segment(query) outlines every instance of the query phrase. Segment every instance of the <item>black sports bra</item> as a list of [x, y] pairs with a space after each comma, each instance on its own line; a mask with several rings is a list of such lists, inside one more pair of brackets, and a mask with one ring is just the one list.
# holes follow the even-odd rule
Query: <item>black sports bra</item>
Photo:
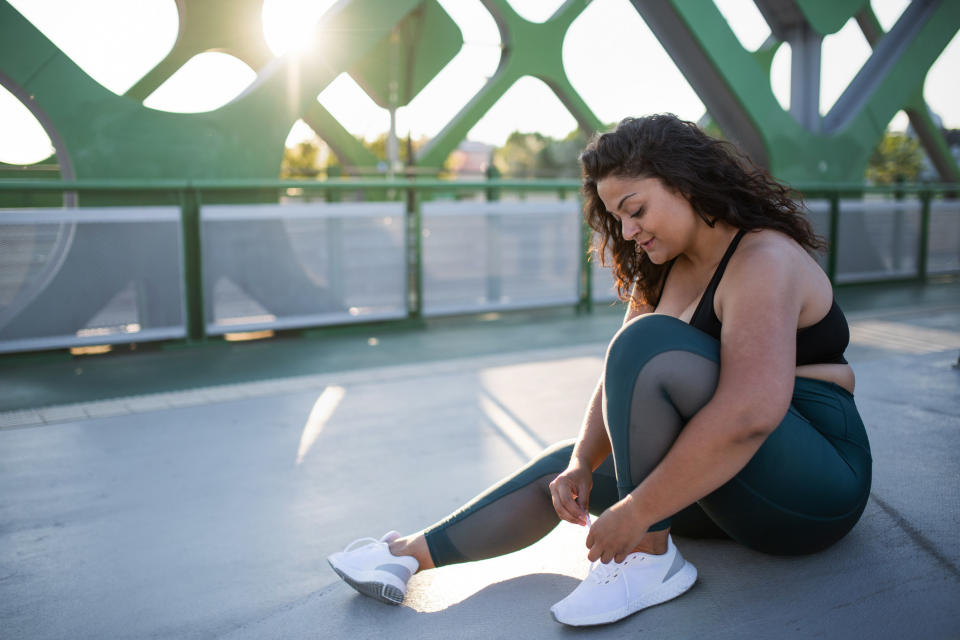
[[[842, 311], [834, 298], [832, 306], [826, 315], [818, 322], [797, 332], [796, 353], [796, 366], [824, 363], [848, 364], [843, 355], [849, 341], [849, 327]], [[701, 330], [719, 340], [722, 326], [714, 311], [714, 297], [718, 285], [733, 253], [746, 232], [741, 229], [730, 244], [701, 298], [689, 324]]]

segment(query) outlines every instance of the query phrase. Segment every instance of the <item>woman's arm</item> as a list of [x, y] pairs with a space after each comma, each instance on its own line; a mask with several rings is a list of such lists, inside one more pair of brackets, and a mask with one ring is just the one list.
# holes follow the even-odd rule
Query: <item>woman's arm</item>
[[718, 291], [717, 303], [722, 304], [721, 369], [717, 388], [713, 397], [685, 426], [664, 459], [632, 493], [604, 513], [593, 525], [587, 538], [590, 560], [620, 561], [636, 547], [650, 525], [674, 514], [726, 483], [745, 466], [786, 413], [792, 394], [795, 370], [795, 343], [798, 319], [802, 302], [797, 295], [799, 270], [793, 269], [775, 244], [752, 243], [749, 247], [744, 246], [728, 267], [723, 294]]
[[[602, 399], [603, 389], [601, 377], [588, 404], [577, 440], [567, 469], [551, 483], [551, 492], [555, 508], [559, 516], [563, 519], [576, 524], [586, 524], [586, 519], [590, 489], [592, 485], [592, 473], [607, 457], [611, 451], [610, 441], [607, 435], [602, 413]], [[624, 325], [636, 317], [653, 311], [653, 307], [632, 302], [628, 307], [624, 320]]]

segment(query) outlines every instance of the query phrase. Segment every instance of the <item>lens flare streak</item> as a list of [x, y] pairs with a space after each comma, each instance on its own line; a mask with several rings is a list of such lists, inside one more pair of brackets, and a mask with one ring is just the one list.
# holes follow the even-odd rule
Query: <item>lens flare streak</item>
[[337, 408], [345, 395], [345, 390], [342, 386], [331, 385], [326, 388], [317, 399], [304, 426], [301, 436], [296, 459], [296, 465], [300, 465], [304, 458], [313, 446], [326, 424]]

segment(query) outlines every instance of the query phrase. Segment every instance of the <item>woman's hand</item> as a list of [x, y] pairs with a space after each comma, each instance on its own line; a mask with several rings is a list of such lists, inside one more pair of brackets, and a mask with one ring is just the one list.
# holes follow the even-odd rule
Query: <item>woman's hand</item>
[[586, 539], [586, 545], [589, 549], [588, 558], [591, 562], [600, 559], [604, 564], [611, 561], [622, 562], [638, 545], [646, 533], [650, 523], [644, 523], [636, 508], [636, 504], [629, 495], [612, 506], [593, 522]]
[[586, 526], [587, 522], [590, 492], [593, 483], [591, 470], [579, 463], [571, 462], [567, 469], [557, 476], [549, 485], [554, 508], [561, 519], [576, 524]]

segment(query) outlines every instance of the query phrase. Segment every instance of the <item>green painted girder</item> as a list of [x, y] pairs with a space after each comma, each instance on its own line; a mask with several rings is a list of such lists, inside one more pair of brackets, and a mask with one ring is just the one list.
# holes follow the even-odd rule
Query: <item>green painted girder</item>
[[772, 32], [778, 39], [789, 40], [792, 32], [799, 28], [804, 29], [809, 28], [821, 38], [839, 31], [851, 17], [864, 7], [869, 7], [869, 0], [786, 0], [754, 0], [757, 7], [768, 23]]
[[[274, 57], [266, 42], [262, 26], [263, 0], [177, 0], [179, 27], [177, 39], [173, 47], [163, 60], [128, 90], [125, 95], [143, 101], [194, 56], [207, 51], [220, 51], [236, 56], [259, 73]], [[376, 165], [379, 159], [366, 148], [351, 134], [318, 102], [309, 106], [303, 116], [304, 121], [331, 147], [340, 160], [347, 168]]]
[[322, 138], [333, 151], [345, 169], [349, 172], [354, 169], [366, 167], [375, 167], [380, 159], [366, 147], [352, 134], [318, 101], [314, 100], [307, 107], [301, 118]]
[[847, 22], [853, 16], [862, 9], [870, 6], [869, 0], [794, 0], [809, 25], [822, 36], [826, 36], [838, 32]]
[[175, 0], [179, 19], [179, 26], [176, 40], [171, 50], [162, 61], [129, 89], [125, 95], [141, 101], [145, 99], [188, 61], [198, 54], [211, 51], [224, 52], [239, 58], [255, 70], [262, 68], [274, 56], [267, 45], [262, 27], [263, 0]]
[[869, 59], [823, 120], [824, 129], [834, 140], [842, 136], [844, 142], [855, 150], [857, 165], [864, 170], [871, 154], [885, 132], [887, 125], [897, 112], [917, 96], [921, 96], [927, 73], [960, 28], [960, 3], [950, 0], [936, 2], [915, 2], [910, 5], [887, 36], [878, 43]]
[[[906, 35], [904, 27], [892, 29], [886, 59], [875, 54], [857, 76], [871, 80], [845, 93], [824, 120], [824, 134], [807, 131], [778, 103], [771, 89], [768, 70], [753, 54], [745, 50], [713, 3], [692, 3], [681, 0], [631, 0], [648, 23], [670, 20], [673, 27], [680, 25], [686, 34], [683, 52], [665, 42], [667, 49], [715, 117], [725, 109], [734, 111], [732, 119], [716, 118], [723, 129], [730, 120], [748, 123], [748, 128], [743, 126], [730, 137], [744, 141], [756, 161], [767, 164], [773, 175], [790, 182], [854, 182], [862, 180], [870, 155], [884, 133], [887, 124], [904, 103], [921, 90], [926, 71], [936, 60], [960, 26], [960, 2], [915, 2], [900, 19], [906, 27], [914, 17], [914, 28]], [[719, 101], [711, 93], [718, 88], [727, 95]], [[648, 13], [652, 11], [658, 12], [650, 21]]]
[[570, 83], [562, 64], [562, 48], [564, 38], [570, 26], [589, 4], [584, 0], [568, 0], [544, 23], [533, 23], [519, 16], [506, 0], [481, 0], [494, 18], [500, 32], [502, 47], [501, 59], [495, 73], [461, 110], [425, 147], [418, 156], [416, 164], [423, 167], [439, 168], [475, 125], [519, 78], [528, 75], [543, 81], [557, 96], [582, 128], [588, 132], [598, 131], [602, 126], [601, 122], [586, 104]]
[[[386, 109], [405, 106], [455, 57], [462, 47], [463, 39], [459, 27], [435, 0], [424, 0], [422, 4], [405, 16], [390, 35], [379, 43], [357, 64], [350, 70], [350, 74], [378, 106]], [[393, 82], [396, 87], [391, 91]], [[391, 101], [392, 91], [395, 95]]]
[[125, 177], [154, 178], [275, 177], [282, 158], [283, 142], [294, 121], [316, 104], [316, 96], [340, 73], [351, 67], [392, 30], [393, 26], [418, 5], [420, 0], [393, 0], [387, 4], [374, 0], [354, 0], [334, 6], [318, 26], [318, 45], [309, 51], [276, 59], [262, 70], [253, 86], [232, 102], [210, 113], [176, 114], [151, 110], [131, 98], [115, 95], [93, 80], [6, 2], [0, 2], [0, 72], [5, 85], [24, 99], [30, 109], [53, 127], [72, 172], [63, 175], [76, 178]]
[[[919, 139], [932, 163], [944, 182], [960, 182], [960, 167], [951, 152], [941, 129], [934, 120], [923, 96], [922, 88], [904, 103], [904, 109]], [[871, 47], [876, 47], [885, 34], [881, 25], [869, 4], [856, 15], [860, 28]]]

